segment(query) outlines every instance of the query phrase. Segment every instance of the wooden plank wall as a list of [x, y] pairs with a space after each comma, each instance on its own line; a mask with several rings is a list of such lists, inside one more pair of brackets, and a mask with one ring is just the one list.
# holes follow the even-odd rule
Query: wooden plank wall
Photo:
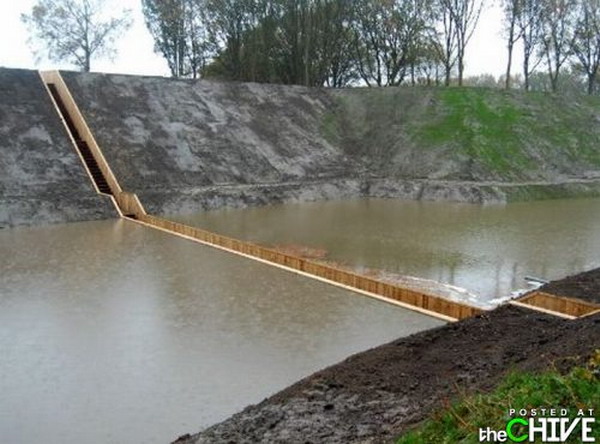
[[137, 195], [133, 193], [122, 191], [116, 198], [119, 206], [123, 214], [129, 217], [132, 215], [138, 219], [142, 218], [143, 216], [147, 214]]
[[600, 304], [596, 304], [572, 298], [563, 297], [539, 291], [535, 291], [517, 299], [519, 303], [548, 310], [554, 312], [561, 313], [575, 318], [588, 315], [600, 310]]

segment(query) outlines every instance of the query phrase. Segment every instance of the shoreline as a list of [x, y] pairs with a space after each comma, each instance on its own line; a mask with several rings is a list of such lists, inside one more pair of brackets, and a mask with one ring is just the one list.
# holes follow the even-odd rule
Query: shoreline
[[183, 189], [175, 192], [147, 189], [138, 194], [151, 214], [178, 215], [192, 214], [196, 212], [223, 209], [235, 209], [276, 204], [371, 198], [478, 204], [503, 204], [530, 201], [569, 198], [587, 198], [600, 197], [600, 179], [594, 178], [569, 179], [559, 182], [530, 182], [458, 181], [418, 179], [337, 179], [259, 184], [229, 184]]
[[[567, 320], [512, 305], [504, 305], [481, 315], [412, 335], [352, 356], [341, 362], [311, 375], [257, 404], [249, 406], [239, 413], [194, 435], [184, 435], [174, 442], [187, 444], [228, 442], [247, 443], [261, 442], [360, 443], [393, 442], [397, 437], [460, 394], [491, 390], [509, 370], [539, 371], [552, 366], [564, 370], [582, 362], [600, 346], [600, 313], [573, 320]], [[542, 290], [560, 289], [560, 294], [600, 303], [600, 268], [546, 284]]]

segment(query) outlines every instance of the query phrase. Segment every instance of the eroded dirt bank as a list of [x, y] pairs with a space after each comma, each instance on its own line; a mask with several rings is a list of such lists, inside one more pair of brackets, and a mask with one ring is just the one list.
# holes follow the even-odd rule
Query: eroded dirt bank
[[[503, 306], [481, 316], [413, 335], [353, 356], [338, 364], [316, 373], [256, 405], [247, 408], [224, 422], [211, 427], [194, 436], [183, 436], [178, 443], [351, 443], [392, 442], [394, 438], [460, 392], [485, 390], [493, 387], [506, 372], [512, 369], [539, 370], [552, 365], [565, 368], [586, 357], [600, 346], [600, 315], [569, 321], [514, 306]], [[600, 271], [584, 277], [586, 291], [597, 295], [600, 291]], [[555, 283], [567, 291], [570, 282], [580, 286], [582, 279], [571, 278]]]
[[579, 299], [590, 302], [600, 304], [600, 268], [570, 276], [563, 279], [551, 282], [543, 286], [538, 290], [561, 296]]

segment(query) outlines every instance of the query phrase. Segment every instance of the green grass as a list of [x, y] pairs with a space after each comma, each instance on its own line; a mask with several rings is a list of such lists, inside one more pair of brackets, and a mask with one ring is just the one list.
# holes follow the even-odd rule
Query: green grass
[[[335, 92], [334, 107], [322, 116], [321, 133], [331, 143], [342, 147], [346, 153], [367, 159], [376, 173], [391, 174], [416, 170], [419, 175], [440, 172], [452, 179], [497, 180], [517, 182], [554, 179], [557, 172], [574, 176], [600, 167], [600, 97], [564, 97], [551, 94], [478, 88], [399, 87], [395, 88], [358, 88]], [[449, 166], [446, 171], [441, 165]]]
[[425, 147], [433, 148], [444, 145], [455, 147], [455, 153], [467, 156], [487, 170], [508, 179], [521, 177], [541, 163], [581, 161], [600, 166], [599, 136], [594, 129], [600, 116], [600, 108], [597, 98], [580, 98], [574, 99], [546, 94], [498, 91], [479, 88], [451, 88], [439, 90], [439, 104], [430, 108], [429, 122], [414, 126], [415, 139]]
[[[508, 375], [492, 393], [466, 396], [435, 414], [416, 428], [398, 439], [397, 444], [464, 443], [479, 443], [478, 432], [480, 427], [484, 428], [489, 427], [493, 430], [504, 430], [509, 419], [508, 409], [555, 407], [568, 408], [571, 419], [576, 416], [576, 409], [600, 408], [600, 350], [597, 350], [594, 356], [587, 365], [575, 367], [568, 373], [564, 375], [555, 370], [537, 374], [514, 372]], [[600, 443], [600, 424], [595, 423], [592, 434]], [[578, 443], [579, 428], [567, 442]]]
[[483, 164], [487, 169], [507, 177], [511, 176], [512, 172], [532, 167], [531, 159], [524, 154], [520, 133], [521, 124], [527, 117], [508, 96], [498, 92], [475, 88], [451, 88], [440, 90], [439, 97], [443, 106], [431, 109], [430, 122], [418, 128], [417, 138], [426, 146], [451, 145], [456, 148], [456, 152], [469, 157]]

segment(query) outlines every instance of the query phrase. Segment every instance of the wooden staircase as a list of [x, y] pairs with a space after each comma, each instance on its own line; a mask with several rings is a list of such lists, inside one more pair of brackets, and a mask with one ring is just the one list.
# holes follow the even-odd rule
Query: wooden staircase
[[78, 150], [88, 169], [96, 186], [100, 193], [110, 195], [114, 195], [108, 183], [86, 141], [82, 139], [69, 114], [59, 94], [55, 84], [49, 82], [47, 85], [50, 92], [55, 101], [58, 108], [74, 140]]

